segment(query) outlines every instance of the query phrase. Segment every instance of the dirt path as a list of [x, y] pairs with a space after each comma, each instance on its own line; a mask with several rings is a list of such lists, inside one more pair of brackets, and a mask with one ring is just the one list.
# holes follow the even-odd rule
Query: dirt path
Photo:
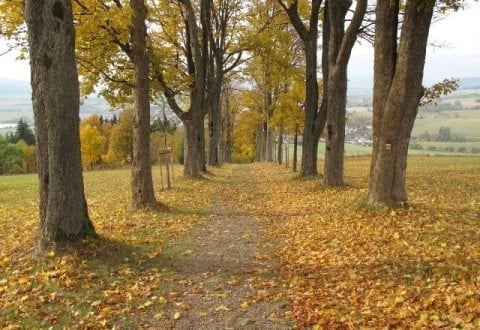
[[278, 266], [276, 260], [270, 257], [269, 253], [274, 245], [263, 236], [262, 224], [242, 207], [255, 197], [246, 195], [247, 183], [251, 185], [248, 168], [241, 166], [233, 168], [232, 177], [225, 184], [224, 189], [213, 207], [214, 213], [209, 221], [196, 229], [176, 248], [182, 251], [171, 262], [171, 267], [177, 275], [177, 290], [168, 299], [174, 300], [165, 308], [165, 315], [157, 316], [150, 325], [157, 328], [193, 329], [292, 329], [292, 323], [282, 317], [287, 303], [281, 295], [278, 278]]

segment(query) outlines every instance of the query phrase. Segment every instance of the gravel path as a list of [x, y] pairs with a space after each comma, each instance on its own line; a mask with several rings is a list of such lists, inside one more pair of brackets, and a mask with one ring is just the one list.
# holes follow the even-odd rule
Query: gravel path
[[277, 261], [268, 255], [274, 246], [262, 234], [262, 225], [257, 219], [246, 212], [235, 199], [239, 197], [248, 179], [248, 172], [241, 167], [235, 169], [232, 178], [226, 184], [223, 194], [213, 207], [214, 213], [209, 221], [193, 230], [191, 236], [187, 238], [188, 246], [181, 246], [185, 250], [171, 261], [171, 267], [177, 274], [177, 292], [172, 293], [172, 298], [175, 302], [167, 307], [164, 317], [153, 320], [150, 324], [155, 328], [188, 329], [291, 329], [293, 325], [282, 317], [288, 304], [281, 295], [281, 284], [276, 280], [278, 268]]

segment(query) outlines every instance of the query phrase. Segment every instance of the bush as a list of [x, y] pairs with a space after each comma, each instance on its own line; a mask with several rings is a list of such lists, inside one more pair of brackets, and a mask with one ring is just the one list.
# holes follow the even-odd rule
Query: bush
[[182, 127], [181, 129], [177, 129], [177, 130], [174, 135], [174, 149], [176, 161], [180, 164], [184, 164], [184, 130]]
[[466, 147], [459, 147], [457, 150], [458, 153], [466, 153], [467, 151]]
[[12, 144], [2, 139], [0, 142], [0, 174], [4, 174], [11, 173], [12, 170], [17, 167], [22, 168], [23, 158], [23, 154], [22, 149], [19, 145]]
[[474, 154], [480, 154], [480, 148], [476, 147], [474, 147], [471, 149], [471, 153]]

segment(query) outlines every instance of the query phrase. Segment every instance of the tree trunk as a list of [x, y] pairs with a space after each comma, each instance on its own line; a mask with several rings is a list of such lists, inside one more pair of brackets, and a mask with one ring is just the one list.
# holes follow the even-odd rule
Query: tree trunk
[[[273, 156], [274, 146], [274, 132], [273, 128], [271, 124], [271, 120], [273, 115], [273, 111], [272, 107], [273, 103], [273, 98], [272, 93], [270, 90], [265, 93], [265, 100], [266, 122], [265, 120], [266, 130], [265, 157], [268, 162], [274, 162]], [[270, 77], [266, 80], [270, 81]]]
[[283, 128], [283, 124], [280, 124], [278, 139], [278, 147], [277, 152], [278, 158], [277, 156], [278, 164], [282, 166], [283, 160], [282, 150], [283, 146], [283, 136], [284, 132]]
[[156, 202], [154, 194], [151, 166], [150, 145], [150, 114], [149, 91], [149, 68], [148, 57], [146, 51], [146, 27], [145, 22], [147, 10], [143, 0], [131, 0], [130, 5], [133, 11], [133, 23], [131, 29], [132, 51], [132, 62], [134, 70], [133, 77], [134, 82], [135, 112], [133, 130], [133, 150], [131, 187], [132, 191], [132, 203], [134, 208], [138, 208], [155, 205]]
[[186, 138], [185, 152], [184, 175], [186, 177], [195, 178], [199, 176], [202, 169], [204, 158], [203, 156], [203, 161], [199, 150], [205, 150], [201, 148], [202, 140], [202, 135], [204, 135], [203, 120], [200, 116], [200, 118], [196, 117], [195, 119], [189, 120], [184, 121]]
[[206, 172], [207, 170], [206, 153], [206, 149], [205, 128], [204, 121], [205, 115], [202, 116], [196, 121], [198, 129], [199, 148], [197, 151], [197, 158], [198, 166], [202, 172]]
[[231, 156], [233, 141], [232, 134], [233, 126], [231, 116], [230, 102], [228, 92], [228, 88], [224, 93], [224, 98], [223, 96], [225, 110], [224, 123], [224, 149], [223, 147], [224, 162], [229, 163], [231, 162]]
[[255, 162], [259, 162], [263, 161], [262, 157], [263, 145], [263, 123], [257, 124], [257, 125], [255, 137], [255, 159], [254, 157]]
[[345, 31], [345, 18], [353, 1], [347, 0], [328, 0], [328, 13], [329, 20], [328, 39], [328, 81], [327, 96], [328, 100], [327, 121], [327, 137], [325, 154], [324, 177], [324, 182], [326, 186], [343, 186], [344, 182], [344, 155], [345, 133], [345, 124], [347, 93], [347, 68], [350, 57], [359, 29], [367, 8], [367, 0], [358, 0], [353, 17], [348, 27], [347, 31]]
[[75, 35], [73, 23], [71, 0], [50, 0], [40, 1], [26, 0], [25, 5], [25, 19], [27, 23], [30, 49], [32, 96], [36, 127], [40, 201], [40, 214], [39, 237], [41, 245], [61, 241], [76, 241], [87, 236], [95, 236], [94, 228], [89, 218], [84, 191], [80, 151], [79, 124], [79, 86], [75, 58]]
[[[374, 122], [375, 136], [371, 170], [368, 203], [373, 206], [402, 204], [408, 200], [405, 187], [405, 179], [409, 141], [420, 99], [423, 93], [422, 82], [428, 35], [433, 12], [434, 2], [425, 2], [421, 0], [413, 0], [406, 3], [398, 54], [396, 52], [396, 34], [393, 30], [397, 28], [398, 21], [395, 17], [400, 5], [397, 1], [377, 7], [377, 17], [385, 17], [377, 23], [377, 33], [375, 43], [374, 86]], [[392, 82], [385, 86], [385, 82]]]
[[266, 146], [266, 158], [268, 162], [273, 162], [274, 160], [274, 152], [275, 146], [274, 137], [275, 133], [274, 130], [269, 123], [266, 124], [268, 125], [267, 132], [267, 138], [266, 136], [267, 141]]
[[319, 95], [318, 90], [317, 73], [317, 35], [308, 40], [306, 50], [306, 89], [305, 112], [305, 123], [303, 135], [301, 175], [305, 176], [318, 174], [317, 161], [318, 163], [318, 142], [320, 135], [317, 118], [318, 114], [318, 99]]
[[346, 69], [342, 72], [338, 72], [336, 67], [330, 73], [327, 121], [327, 135], [325, 152], [324, 175], [324, 184], [331, 187], [336, 186], [343, 186], [344, 182], [343, 174], [344, 164], [345, 121], [346, 111], [347, 76]]
[[221, 138], [222, 128], [222, 116], [221, 109], [220, 88], [218, 91], [213, 98], [212, 103], [210, 107], [209, 118], [209, 135], [210, 137], [209, 144], [208, 165], [220, 165], [219, 154], [219, 150]]
[[293, 159], [293, 164], [292, 169], [293, 167], [293, 172], [296, 172], [297, 170], [297, 155], [298, 137], [298, 123], [295, 128], [294, 142]]

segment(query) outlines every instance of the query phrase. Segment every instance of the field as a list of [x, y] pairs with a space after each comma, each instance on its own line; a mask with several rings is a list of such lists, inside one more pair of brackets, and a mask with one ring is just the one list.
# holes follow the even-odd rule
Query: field
[[[480, 148], [480, 141], [476, 142], [422, 142], [420, 143], [425, 150], [417, 150], [409, 149], [409, 155], [427, 155], [431, 156], [442, 155], [448, 156], [449, 155], [461, 155], [466, 153], [457, 152], [459, 148], [466, 148], [468, 154], [474, 148]], [[345, 156], [350, 157], [371, 155], [371, 147], [351, 144], [345, 144]], [[324, 159], [325, 153], [325, 143], [320, 142], [318, 150], [318, 159]], [[293, 144], [288, 144], [289, 158], [289, 162], [291, 163], [293, 159]], [[301, 161], [302, 153], [302, 147], [300, 144], [297, 151], [298, 153], [298, 161]], [[447, 152], [438, 150], [441, 148], [446, 148], [451, 146], [455, 152]], [[437, 149], [434, 151], [428, 150], [428, 146], [433, 146]]]
[[416, 119], [412, 134], [414, 136], [418, 136], [423, 134], [427, 131], [431, 134], [437, 134], [440, 127], [450, 127], [452, 135], [464, 137], [468, 139], [475, 139], [480, 140], [480, 110], [460, 110], [456, 111], [446, 111], [433, 114], [431, 113], [427, 116], [420, 116]]
[[[271, 320], [277, 329], [287, 329], [289, 323], [279, 323], [284, 317], [298, 328], [480, 328], [479, 290], [480, 286], [480, 168], [477, 157], [410, 157], [407, 178], [409, 205], [398, 209], [369, 209], [364, 204], [368, 182], [369, 157], [350, 157], [346, 159], [346, 187], [342, 189], [326, 189], [321, 186], [322, 177], [304, 179], [274, 164], [228, 165], [213, 169], [200, 180], [179, 180], [181, 168], [177, 167], [173, 191], [157, 191], [156, 197], [167, 207], [167, 211], [147, 210], [135, 211], [130, 208], [129, 170], [86, 172], [85, 177], [89, 213], [101, 238], [88, 240], [72, 247], [56, 247], [41, 257], [32, 254], [37, 223], [37, 179], [35, 175], [0, 176], [0, 328], [168, 328], [191, 324], [244, 324], [255, 326]], [[254, 248], [244, 259], [253, 259], [253, 268], [238, 268], [227, 257], [236, 249], [252, 243]], [[213, 253], [221, 253], [211, 261], [219, 270], [202, 270], [190, 267], [204, 267], [197, 262]], [[159, 169], [154, 167], [155, 187], [159, 190]], [[259, 227], [258, 234], [237, 232]], [[286, 312], [270, 308], [281, 303]], [[234, 230], [227, 223], [238, 224]]]

